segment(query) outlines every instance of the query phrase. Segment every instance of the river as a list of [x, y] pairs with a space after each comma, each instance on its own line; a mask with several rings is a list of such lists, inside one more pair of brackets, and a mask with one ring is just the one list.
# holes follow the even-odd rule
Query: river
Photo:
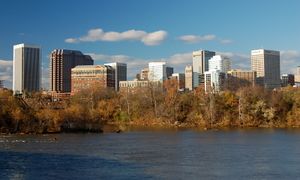
[[177, 130], [160, 130], [156, 131], [144, 130], [136, 130], [123, 133], [85, 134], [62, 134], [40, 135], [0, 135], [0, 179], [126, 179], [295, 179], [300, 178], [300, 130], [284, 130], [258, 129], [256, 130], [221, 130], [217, 131]]

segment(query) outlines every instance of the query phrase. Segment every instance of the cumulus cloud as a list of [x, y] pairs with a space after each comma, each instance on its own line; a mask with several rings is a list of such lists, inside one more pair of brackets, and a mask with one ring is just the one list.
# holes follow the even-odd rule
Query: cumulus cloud
[[233, 42], [232, 40], [228, 39], [221, 39], [218, 41], [222, 44], [229, 44]]
[[207, 41], [211, 41], [216, 39], [216, 35], [210, 34], [201, 36], [197, 35], [184, 35], [179, 37], [180, 40], [185, 42], [188, 43], [195, 43]]
[[64, 42], [69, 43], [78, 43], [79, 41], [75, 38], [69, 38], [64, 40], [66, 41]]
[[145, 44], [145, 45], [152, 46], [161, 44], [166, 38], [168, 33], [165, 31], [161, 30], [149, 33], [144, 31], [138, 30], [130, 30], [122, 32], [113, 32], [115, 31], [105, 32], [103, 29], [99, 28], [97, 29], [92, 29], [88, 31], [87, 35], [77, 38], [69, 38], [64, 41], [67, 43], [71, 43], [88, 42], [105, 41], [109, 42], [124, 41], [139, 41]]
[[145, 36], [142, 39], [142, 41], [145, 45], [152, 46], [161, 44], [166, 38], [167, 36], [167, 32], [165, 31], [159, 30], [161, 31], [152, 32], [154, 33], [149, 33]]
[[234, 69], [238, 69], [249, 70], [251, 69], [250, 54], [251, 53], [247, 54], [240, 53], [228, 52], [216, 52], [216, 53], [221, 55], [226, 56], [231, 59], [232, 68]]
[[284, 73], [295, 73], [296, 71], [297, 66], [300, 66], [300, 51], [292, 50], [284, 50], [286, 51], [281, 51], [281, 72]]
[[0, 80], [4, 80], [6, 88], [7, 87], [11, 87], [12, 82], [13, 68], [13, 61], [9, 60], [0, 60]]

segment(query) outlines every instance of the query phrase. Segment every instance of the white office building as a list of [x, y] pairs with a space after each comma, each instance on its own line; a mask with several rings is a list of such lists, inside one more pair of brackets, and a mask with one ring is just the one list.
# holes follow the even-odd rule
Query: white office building
[[115, 63], [107, 63], [103, 65], [105, 65], [112, 66], [115, 71], [115, 90], [118, 91], [119, 89], [119, 82], [122, 81], [127, 81], [127, 64], [125, 63], [113, 62]]
[[162, 82], [167, 79], [169, 79], [167, 78], [173, 74], [173, 68], [169, 67], [167, 67], [166, 62], [151, 62], [148, 64], [149, 72], [148, 77], [149, 81], [158, 81]]
[[193, 88], [195, 88], [199, 86], [199, 85], [204, 83], [204, 73], [209, 70], [209, 67], [208, 60], [214, 56], [215, 56], [216, 53], [211, 51], [203, 50], [197, 50], [199, 51], [194, 51], [192, 57], [193, 55]]
[[214, 69], [212, 70], [206, 71], [204, 74], [204, 84], [205, 92], [207, 93], [211, 92], [213, 93], [221, 91], [223, 88], [226, 73], [219, 71], [221, 70]]
[[36, 92], [40, 90], [41, 68], [41, 48], [38, 46], [29, 45], [25, 44], [18, 44], [13, 47], [13, 90], [14, 94], [22, 94], [25, 92], [31, 93], [32, 92]]
[[210, 60], [209, 58], [209, 70], [220, 70], [222, 72], [226, 73], [231, 70], [231, 62], [229, 58], [224, 56], [218, 55], [213, 56]]
[[298, 87], [300, 87], [300, 66], [298, 66], [296, 70], [295, 79], [295, 85]]

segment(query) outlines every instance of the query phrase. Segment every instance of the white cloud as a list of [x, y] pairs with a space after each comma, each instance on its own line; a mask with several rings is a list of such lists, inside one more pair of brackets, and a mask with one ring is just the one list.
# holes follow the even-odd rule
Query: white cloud
[[67, 43], [78, 43], [78, 40], [74, 38], [69, 38], [64, 41]]
[[284, 73], [295, 73], [296, 71], [297, 66], [299, 66], [300, 64], [300, 51], [292, 50], [287, 50], [285, 51], [281, 51], [281, 72]]
[[215, 52], [218, 54], [226, 56], [231, 59], [232, 68], [234, 69], [238, 69], [249, 70], [251, 69], [250, 54], [251, 53], [247, 54], [240, 53], [228, 52]]
[[0, 60], [0, 80], [4, 80], [5, 86], [10, 88], [12, 84], [13, 67], [13, 61], [9, 60]]
[[201, 36], [197, 35], [184, 35], [179, 37], [179, 39], [187, 43], [195, 43], [207, 41], [211, 41], [216, 39], [216, 35], [210, 34]]
[[218, 41], [222, 44], [229, 44], [233, 42], [232, 40], [228, 39], [221, 39]]
[[165, 31], [159, 30], [161, 31], [158, 31], [151, 33], [148, 34], [142, 38], [142, 42], [146, 45], [152, 46], [161, 44], [163, 40], [164, 41], [165, 40], [167, 36], [167, 32]]
[[67, 43], [90, 42], [103, 41], [113, 42], [120, 41], [140, 41], [146, 45], [151, 46], [158, 45], [162, 43], [166, 38], [167, 36], [167, 32], [162, 30], [157, 31], [149, 33], [139, 30], [130, 30], [122, 32], [113, 32], [115, 31], [105, 32], [103, 29], [99, 28], [97, 29], [93, 29], [89, 30], [87, 35], [77, 38], [69, 38], [64, 41]]
[[190, 64], [192, 64], [192, 52], [187, 52], [189, 53], [181, 53], [175, 54], [171, 56], [168, 59], [167, 57], [167, 61], [170, 65], [177, 66], [184, 66]]

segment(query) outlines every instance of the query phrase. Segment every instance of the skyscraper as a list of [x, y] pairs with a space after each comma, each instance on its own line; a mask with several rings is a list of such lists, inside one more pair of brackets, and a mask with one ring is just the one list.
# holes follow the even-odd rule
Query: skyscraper
[[52, 51], [50, 59], [50, 89], [52, 92], [61, 93], [70, 93], [71, 91], [71, 69], [78, 65], [92, 65], [95, 63], [94, 62], [90, 56], [82, 54], [80, 51], [70, 50], [60, 49], [56, 49]]
[[176, 80], [178, 84], [178, 90], [183, 91], [184, 91], [185, 87], [185, 74], [181, 73], [173, 73], [171, 77], [169, 78]]
[[300, 66], [298, 66], [296, 71], [295, 78], [295, 82], [296, 86], [300, 86]]
[[210, 60], [209, 58], [209, 70], [220, 70], [222, 72], [226, 73], [231, 70], [231, 63], [229, 58], [224, 56], [218, 55], [213, 56]]
[[115, 90], [118, 91], [119, 89], [119, 82], [122, 81], [127, 81], [127, 64], [125, 63], [113, 62], [115, 63], [107, 63], [103, 65], [107, 65], [113, 67], [115, 71]]
[[189, 65], [185, 67], [185, 88], [191, 91], [192, 89], [193, 91], [193, 67], [190, 65]]
[[251, 66], [252, 70], [257, 72], [257, 84], [264, 86], [265, 88], [272, 89], [277, 88], [281, 86], [280, 73], [280, 53], [279, 51], [267, 50], [263, 49], [259, 49], [257, 50], [252, 50], [251, 53]]
[[166, 69], [166, 78], [167, 80], [170, 76], [171, 77], [174, 72], [174, 68], [172, 67], [167, 66]]
[[213, 93], [218, 92], [223, 90], [225, 80], [225, 76], [226, 74], [217, 69], [213, 69], [213, 70], [206, 71], [204, 74], [204, 85], [205, 91], [206, 93], [211, 92]]
[[199, 84], [203, 84], [204, 82], [204, 73], [209, 70], [208, 60], [214, 56], [215, 56], [216, 53], [211, 51], [204, 50], [200, 50], [198, 51], [194, 51], [193, 54], [193, 88], [195, 88], [199, 86]]
[[13, 88], [14, 94], [22, 94], [25, 92], [36, 92], [40, 90], [40, 76], [41, 70], [40, 72], [41, 60], [40, 62], [41, 56], [41, 51], [40, 47], [31, 45], [23, 44], [18, 44], [13, 47]]
[[172, 76], [173, 72], [173, 68], [166, 65], [166, 62], [151, 62], [147, 65], [149, 65], [149, 70], [148, 79], [151, 81], [158, 81], [163, 82], [163, 81], [168, 79], [168, 77]]

